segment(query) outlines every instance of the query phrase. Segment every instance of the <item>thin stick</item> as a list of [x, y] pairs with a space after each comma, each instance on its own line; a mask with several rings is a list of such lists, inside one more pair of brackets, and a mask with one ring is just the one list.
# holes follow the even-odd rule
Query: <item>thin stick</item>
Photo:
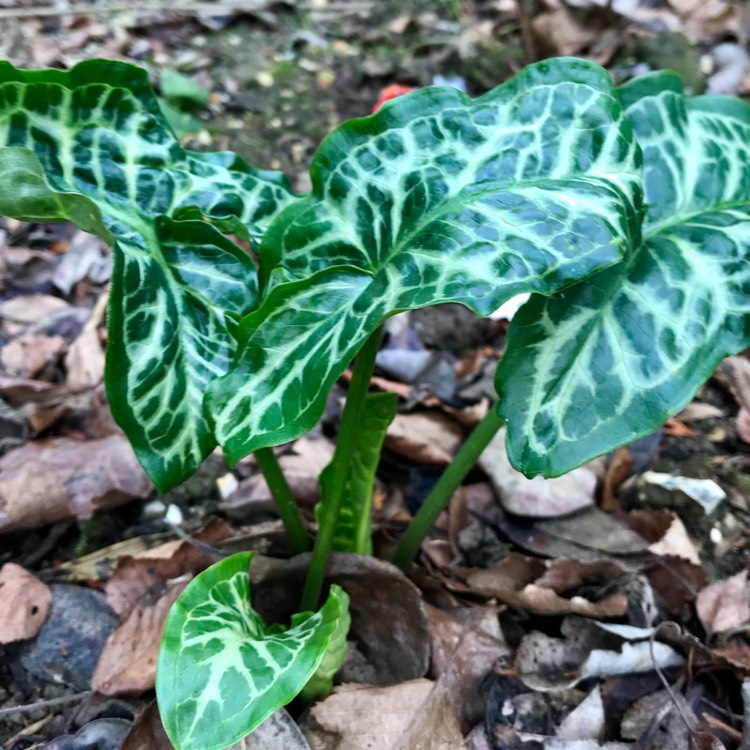
[[53, 709], [70, 703], [79, 702], [91, 695], [91, 691], [87, 691], [76, 694], [17, 706], [13, 706], [0, 709], [0, 716], [7, 716], [24, 713], [29, 713], [39, 709]]
[[196, 547], [206, 554], [217, 559], [222, 559], [228, 557], [231, 553], [219, 549], [203, 542], [190, 535], [177, 525], [165, 520], [167, 527], [182, 540]]
[[689, 720], [684, 711], [682, 705], [678, 699], [672, 687], [666, 678], [662, 670], [657, 663], [655, 656], [654, 649], [655, 640], [660, 629], [669, 624], [675, 624], [673, 623], [663, 622], [656, 626], [649, 639], [649, 651], [652, 664], [670, 699], [687, 729], [690, 737], [694, 733], [695, 729], [694, 723]]

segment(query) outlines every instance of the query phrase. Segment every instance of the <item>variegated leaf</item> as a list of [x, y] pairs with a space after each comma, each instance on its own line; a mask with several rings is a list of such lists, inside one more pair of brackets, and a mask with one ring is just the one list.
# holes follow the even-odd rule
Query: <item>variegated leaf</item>
[[348, 596], [337, 586], [332, 586], [328, 599], [319, 612], [296, 614], [288, 630], [267, 626], [250, 605], [248, 568], [253, 553], [239, 553], [216, 563], [192, 580], [170, 610], [165, 626], [157, 668], [156, 687], [158, 704], [166, 732], [177, 750], [221, 750], [247, 735], [275, 710], [291, 701], [306, 685], [321, 664], [333, 638], [335, 650], [340, 651], [340, 622], [348, 620]]
[[261, 271], [271, 291], [259, 309], [240, 323], [241, 350], [232, 373], [211, 386], [206, 403], [219, 441], [233, 462], [256, 448], [294, 438], [312, 426], [322, 411], [327, 392], [367, 336], [394, 311], [453, 301], [486, 315], [519, 291], [550, 293], [619, 260], [628, 236], [636, 230], [640, 198], [639, 155], [606, 72], [589, 62], [561, 59], [532, 65], [505, 84], [474, 101], [452, 89], [430, 88], [396, 99], [372, 117], [351, 122], [334, 131], [318, 150], [311, 170], [313, 193], [283, 211], [270, 227], [262, 243]]
[[[355, 443], [352, 462], [349, 467], [332, 542], [332, 550], [372, 555], [371, 521], [374, 481], [386, 432], [397, 410], [398, 396], [394, 393], [371, 393], [366, 396], [360, 423], [354, 437]], [[325, 504], [330, 488], [331, 462], [320, 475], [321, 504]]]
[[546, 300], [536, 295], [515, 316], [497, 378], [501, 413], [509, 425], [509, 454], [514, 464], [528, 474], [557, 475], [617, 446], [652, 431], [687, 403], [723, 357], [750, 345], [750, 107], [739, 100], [719, 96], [684, 97], [677, 76], [661, 72], [625, 85], [621, 95], [644, 156], [645, 199], [648, 207], [641, 244], [632, 247], [624, 263], [604, 271]]
[[224, 312], [244, 313], [257, 302], [256, 271], [250, 257], [208, 224], [196, 221], [176, 222], [168, 219], [190, 205], [219, 222], [234, 220], [234, 226], [257, 242], [278, 210], [293, 200], [284, 179], [279, 174], [255, 171], [230, 153], [203, 155], [183, 150], [162, 117], [144, 71], [124, 63], [93, 61], [79, 64], [70, 71], [22, 71], [0, 62], [0, 167], [5, 178], [0, 193], [0, 214], [38, 221], [71, 220], [113, 244], [115, 256], [109, 323], [107, 388], [115, 418], [128, 435], [139, 458], [161, 492], [190, 476], [215, 444], [203, 417], [201, 402], [207, 382], [225, 371], [234, 346], [224, 324]]

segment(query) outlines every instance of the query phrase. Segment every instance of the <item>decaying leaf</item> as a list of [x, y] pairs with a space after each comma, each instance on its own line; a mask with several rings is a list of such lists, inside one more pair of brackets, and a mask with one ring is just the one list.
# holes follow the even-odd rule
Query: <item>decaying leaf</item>
[[699, 592], [696, 601], [696, 611], [701, 622], [708, 633], [717, 633], [741, 627], [750, 621], [750, 590], [747, 579], [748, 575], [748, 570], [744, 568], [741, 572], [727, 579], [710, 584]]
[[0, 568], [0, 645], [33, 638], [38, 632], [47, 617], [52, 597], [50, 590], [45, 584], [23, 568], [13, 563], [8, 562]]
[[48, 367], [55, 364], [64, 352], [67, 345], [66, 340], [60, 336], [50, 336], [39, 333], [26, 333], [11, 340], [0, 351], [0, 364], [4, 373], [10, 377], [25, 378], [34, 378], [44, 371]]
[[[312, 750], [396, 750], [403, 736], [417, 720], [431, 693], [434, 683], [426, 679], [418, 679], [386, 687], [378, 687], [359, 685], [345, 685], [336, 687], [330, 696], [312, 707], [307, 725], [303, 730]], [[455, 746], [440, 744], [426, 744], [422, 747], [437, 750], [456, 750]]]
[[156, 701], [152, 701], [136, 718], [122, 745], [120, 750], [174, 750], [167, 736], [160, 718]]
[[597, 739], [602, 736], [605, 728], [605, 712], [600, 687], [596, 686], [577, 707], [564, 718], [559, 727], [557, 733], [558, 737], [572, 740]]
[[154, 688], [155, 682], [156, 665], [165, 621], [170, 608], [189, 581], [188, 577], [172, 583], [154, 599], [139, 602], [124, 622], [107, 640], [92, 678], [92, 689], [105, 695], [139, 695]]
[[0, 460], [0, 532], [34, 528], [68, 517], [88, 518], [97, 510], [113, 508], [135, 498], [146, 498], [154, 489], [138, 462], [126, 438], [121, 435], [113, 435], [97, 440], [91, 440], [84, 443], [64, 438], [29, 443], [4, 455]]
[[624, 626], [610, 626], [576, 617], [567, 617], [563, 623], [562, 629], [565, 639], [555, 638], [537, 631], [532, 631], [522, 639], [515, 657], [515, 667], [524, 683], [533, 690], [546, 691], [573, 687], [583, 680], [630, 673], [649, 672], [657, 667], [663, 669], [684, 664], [684, 659], [669, 646], [658, 641], [651, 643], [653, 629]]
[[[215, 561], [197, 547], [184, 541], [176, 540], [159, 546], [137, 552], [133, 556], [124, 554], [119, 558], [114, 572], [105, 587], [108, 604], [124, 621], [148, 593], [154, 588], [158, 590], [161, 585], [173, 579], [179, 578], [187, 574], [192, 575], [199, 573]], [[199, 541], [212, 546], [232, 536], [232, 530], [224, 521], [212, 519], [192, 536]]]
[[529, 479], [512, 467], [507, 455], [504, 428], [497, 434], [479, 458], [479, 464], [488, 475], [506, 510], [517, 515], [536, 517], [556, 517], [566, 515], [586, 507], [593, 505], [597, 480], [595, 474], [585, 465], [559, 477], [547, 480], [541, 476]]
[[586, 583], [590, 586], [598, 584], [602, 591], [609, 592], [614, 584], [623, 579], [624, 571], [616, 563], [604, 560], [599, 562], [583, 563], [573, 560], [554, 560], [547, 567], [542, 560], [511, 553], [487, 570], [477, 569], [467, 575], [466, 582], [472, 592], [482, 596], [495, 598], [504, 603], [539, 614], [579, 614], [594, 617], [618, 617], [625, 614], [628, 604], [628, 596], [621, 590], [616, 590], [593, 602], [581, 596], [563, 597], [560, 593], [572, 591]]
[[511, 653], [501, 636], [496, 610], [492, 608], [472, 611], [465, 610], [466, 618], [461, 622], [457, 617], [428, 605], [429, 630], [431, 645], [431, 677], [435, 678], [444, 688], [462, 729], [467, 730], [478, 721], [483, 719], [485, 711], [485, 699], [479, 691], [482, 680], [497, 662], [511, 663]]
[[72, 392], [82, 391], [96, 386], [104, 380], [105, 355], [96, 329], [86, 327], [73, 342], [68, 349], [65, 360], [67, 372], [66, 384]]
[[452, 459], [464, 439], [464, 431], [455, 421], [440, 411], [433, 410], [425, 412], [416, 412], [408, 414], [397, 414], [388, 429], [385, 440], [385, 448], [416, 462], [433, 465], [447, 465]]
[[[430, 652], [425, 605], [419, 590], [398, 568], [384, 561], [349, 553], [335, 553], [330, 557], [327, 571], [326, 584], [339, 584], [350, 597], [350, 610], [352, 621], [350, 636], [359, 642], [373, 668], [377, 684], [385, 685], [414, 679], [425, 675], [428, 669]], [[261, 578], [251, 578], [257, 611], [269, 622], [283, 622], [296, 608], [309, 561], [308, 553], [269, 567]], [[257, 574], [261, 569], [262, 562], [257, 554], [252, 562]]]

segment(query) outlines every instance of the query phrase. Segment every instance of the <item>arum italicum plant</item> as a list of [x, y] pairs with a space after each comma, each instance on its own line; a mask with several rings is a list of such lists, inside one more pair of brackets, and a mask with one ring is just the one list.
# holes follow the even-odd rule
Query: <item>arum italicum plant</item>
[[[274, 493], [294, 550], [305, 551], [309, 539], [270, 447], [299, 437], [320, 419], [330, 387], [355, 360], [334, 458], [321, 477], [320, 523], [301, 608], [288, 627], [265, 624], [249, 605], [249, 552], [228, 558], [196, 577], [176, 603], [167, 620], [157, 674], [157, 695], [165, 728], [176, 748], [207, 750], [231, 745], [294, 696], [324, 695], [343, 656], [348, 625], [347, 595], [334, 585], [316, 612], [330, 550], [368, 552], [372, 483], [385, 430], [396, 409], [395, 396], [367, 393], [383, 320], [399, 311], [455, 301], [484, 316], [518, 293], [533, 293], [513, 321], [497, 375], [498, 401], [468, 439], [403, 537], [394, 560], [406, 566], [432, 522], [498, 428], [507, 423], [509, 458], [525, 474], [555, 476], [652, 430], [687, 403], [721, 358], [750, 344], [750, 107], [730, 97], [684, 97], [677, 76], [658, 72], [614, 89], [605, 70], [582, 60], [560, 59], [535, 64], [477, 100], [448, 88], [427, 88], [392, 101], [374, 116], [343, 124], [325, 140], [312, 160], [310, 195], [295, 196], [281, 174], [252, 169], [231, 153], [198, 154], [182, 148], [167, 125], [142, 69], [102, 60], [82, 63], [70, 71], [19, 71], [7, 63], [0, 66], [0, 214], [33, 221], [70, 220], [112, 244], [114, 255], [106, 383], [113, 414], [160, 492], [189, 478], [218, 442], [231, 463], [254, 451]], [[258, 262], [235, 243], [236, 237], [250, 242]]]

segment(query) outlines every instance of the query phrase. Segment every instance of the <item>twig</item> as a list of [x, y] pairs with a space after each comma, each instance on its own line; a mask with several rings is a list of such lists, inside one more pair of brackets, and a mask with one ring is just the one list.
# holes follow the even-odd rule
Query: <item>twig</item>
[[177, 525], [165, 520], [166, 525], [182, 540], [196, 547], [208, 555], [222, 560], [232, 554], [207, 544], [193, 537]]
[[0, 716], [8, 716], [21, 713], [28, 713], [40, 709], [51, 709], [68, 704], [68, 703], [79, 702], [91, 695], [91, 691], [86, 691], [77, 694], [16, 706], [0, 708]]
[[[160, 12], [183, 15], [188, 14], [200, 14], [208, 16], [219, 16], [237, 13], [250, 13], [268, 9], [267, 3], [240, 2], [214, 3], [202, 2], [174, 4], [161, 2], [163, 3], [136, 3], [105, 6], [90, 4], [81, 5], [65, 8], [41, 6], [22, 8], [0, 9], [0, 19], [48, 18], [81, 15], [101, 15], [125, 13], [145, 13]], [[336, 3], [320, 8], [308, 5], [297, 6], [299, 10], [318, 12], [355, 12], [373, 7], [371, 2], [363, 3]]]
[[695, 730], [695, 724], [689, 720], [683, 709], [683, 705], [679, 700], [658, 664], [655, 657], [654, 648], [655, 639], [660, 629], [664, 626], [677, 623], [661, 622], [654, 630], [649, 640], [649, 651], [653, 666], [658, 676], [688, 731], [688, 735], [692, 736]]

